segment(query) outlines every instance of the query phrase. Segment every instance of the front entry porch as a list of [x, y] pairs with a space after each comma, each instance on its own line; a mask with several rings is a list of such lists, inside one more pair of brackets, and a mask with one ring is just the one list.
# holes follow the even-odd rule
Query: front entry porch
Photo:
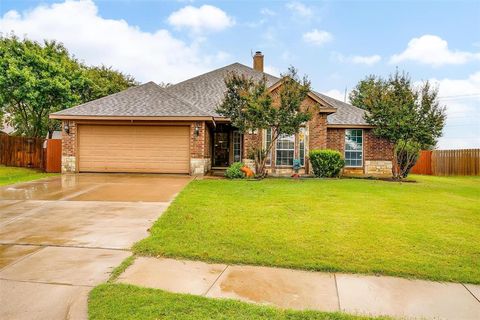
[[241, 161], [242, 159], [243, 136], [237, 129], [229, 124], [217, 124], [217, 126], [212, 129], [212, 170], [218, 170], [225, 169], [233, 163]]

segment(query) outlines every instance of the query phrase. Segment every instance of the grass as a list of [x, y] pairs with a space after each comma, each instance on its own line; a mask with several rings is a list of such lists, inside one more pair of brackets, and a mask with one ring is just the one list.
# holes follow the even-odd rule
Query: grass
[[51, 173], [44, 173], [40, 171], [33, 169], [14, 167], [8, 167], [0, 165], [0, 186], [12, 184], [20, 182], [24, 182], [43, 178], [56, 175]]
[[311, 311], [295, 311], [278, 309], [270, 307], [254, 305], [231, 300], [208, 299], [204, 297], [180, 294], [168, 293], [163, 290], [143, 288], [129, 285], [117, 284], [105, 284], [95, 287], [89, 297], [89, 320], [106, 319], [112, 320], [129, 319], [220, 319], [273, 319], [304, 320], [353, 320], [384, 319], [388, 318], [372, 318], [355, 316], [338, 313], [330, 313]]
[[123, 262], [112, 271], [108, 280], [108, 283], [111, 283], [115, 281], [128, 267], [132, 265], [135, 260], [135, 256], [133, 254], [122, 261]]
[[371, 180], [349, 179], [315, 180], [267, 179], [260, 181], [195, 180], [186, 187], [152, 228], [151, 235], [134, 246], [134, 250], [137, 254], [183, 258], [217, 262], [274, 266], [322, 271], [379, 274], [455, 282], [480, 283], [480, 177], [442, 177], [414, 176], [418, 183], [397, 183]]

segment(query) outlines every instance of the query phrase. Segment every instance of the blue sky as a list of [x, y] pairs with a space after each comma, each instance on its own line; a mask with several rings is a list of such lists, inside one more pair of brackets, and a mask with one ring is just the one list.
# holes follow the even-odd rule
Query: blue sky
[[133, 75], [140, 81], [176, 82], [233, 62], [251, 65], [251, 51], [261, 50], [265, 55], [266, 71], [277, 75], [292, 65], [308, 75], [315, 89], [342, 100], [345, 88], [349, 91], [360, 80], [370, 73], [386, 76], [397, 68], [408, 71], [414, 81], [433, 80], [440, 90], [441, 102], [447, 106], [449, 120], [439, 143], [440, 148], [480, 147], [480, 1], [302, 1], [97, 1], [17, 1], [1, 0], [0, 5], [0, 32], [14, 31], [18, 35], [40, 40], [44, 38], [62, 40], [72, 53], [89, 64], [105, 64]]

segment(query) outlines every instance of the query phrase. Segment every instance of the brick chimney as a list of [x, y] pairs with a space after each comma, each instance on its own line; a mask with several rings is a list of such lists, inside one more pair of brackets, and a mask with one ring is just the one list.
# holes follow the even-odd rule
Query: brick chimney
[[253, 57], [253, 69], [257, 71], [263, 72], [264, 70], [264, 56], [261, 51], [256, 51], [255, 55]]

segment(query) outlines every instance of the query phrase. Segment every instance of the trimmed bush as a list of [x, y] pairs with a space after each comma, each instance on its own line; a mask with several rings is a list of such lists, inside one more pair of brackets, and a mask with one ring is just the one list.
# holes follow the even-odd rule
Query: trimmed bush
[[225, 176], [230, 179], [241, 179], [245, 177], [244, 171], [243, 173], [241, 170], [241, 168], [245, 166], [244, 165], [242, 162], [235, 162], [228, 168], [227, 169], [225, 173]]
[[340, 152], [334, 150], [327, 149], [323, 150], [313, 150], [309, 152], [309, 158], [312, 165], [313, 170], [316, 177], [335, 177], [339, 176], [341, 170], [344, 166], [345, 162]]

